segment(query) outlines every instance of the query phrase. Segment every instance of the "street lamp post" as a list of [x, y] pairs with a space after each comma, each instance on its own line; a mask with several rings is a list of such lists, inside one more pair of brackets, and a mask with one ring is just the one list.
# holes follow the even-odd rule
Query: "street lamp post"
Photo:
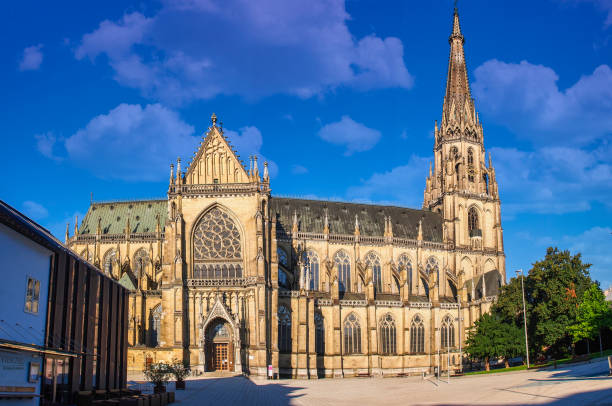
[[524, 283], [524, 279], [523, 270], [521, 269], [516, 271], [517, 277], [518, 277], [520, 273], [521, 279], [522, 296], [523, 304], [524, 325], [525, 341], [526, 353], [527, 363], [527, 367], [529, 370], [530, 364], [529, 354], [528, 343], [527, 329], [526, 318], [526, 309], [525, 298]]

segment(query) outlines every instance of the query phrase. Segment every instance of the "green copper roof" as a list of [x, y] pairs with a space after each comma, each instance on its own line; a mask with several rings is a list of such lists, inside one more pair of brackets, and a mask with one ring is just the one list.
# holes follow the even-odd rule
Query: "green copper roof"
[[118, 282], [120, 284], [126, 288], [130, 290], [136, 290], [135, 282], [132, 278], [129, 272], [125, 272]]
[[324, 229], [325, 210], [327, 210], [329, 228], [331, 234], [353, 234], [355, 229], [355, 216], [358, 216], [360, 234], [364, 236], [384, 236], [384, 217], [392, 217], [392, 229], [394, 237], [416, 239], [418, 235], [418, 222], [422, 220], [423, 237], [424, 241], [442, 242], [442, 219], [440, 215], [433, 212], [400, 207], [328, 201], [321, 201], [272, 197], [270, 201], [270, 209], [273, 215], [277, 214], [277, 231], [280, 235], [283, 231], [288, 233], [292, 230], [294, 211], [297, 215], [300, 232], [322, 233]]
[[120, 234], [125, 233], [125, 227], [129, 218], [131, 233], [138, 233], [155, 232], [158, 215], [161, 228], [163, 232], [167, 216], [167, 200], [144, 200], [142, 201], [109, 202], [101, 203], [92, 203], [88, 210], [86, 215], [81, 224], [79, 230], [79, 234], [83, 235], [88, 234], [95, 234], [97, 229], [98, 219], [101, 219], [101, 230], [102, 234]]

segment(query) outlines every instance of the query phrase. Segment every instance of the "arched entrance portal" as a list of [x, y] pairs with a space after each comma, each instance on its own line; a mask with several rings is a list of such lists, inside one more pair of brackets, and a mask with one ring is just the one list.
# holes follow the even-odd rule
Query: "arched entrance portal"
[[206, 371], [234, 371], [234, 343], [232, 329], [229, 323], [225, 320], [221, 318], [216, 318], [210, 322], [206, 328], [205, 335]]

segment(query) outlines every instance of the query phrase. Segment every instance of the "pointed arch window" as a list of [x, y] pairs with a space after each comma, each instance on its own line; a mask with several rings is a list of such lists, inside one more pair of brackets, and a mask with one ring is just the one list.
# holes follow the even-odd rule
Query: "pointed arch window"
[[357, 316], [353, 312], [345, 318], [343, 334], [344, 334], [344, 354], [361, 354], [361, 330], [359, 320]]
[[480, 236], [482, 235], [479, 223], [479, 216], [477, 211], [475, 207], [471, 207], [468, 212], [468, 226], [469, 236], [471, 237]]
[[407, 274], [407, 278], [408, 286], [410, 289], [412, 286], [412, 265], [408, 255], [404, 254], [401, 254], [398, 259], [398, 268], [400, 272], [405, 269]]
[[133, 268], [134, 274], [138, 280], [146, 272], [146, 268], [149, 263], [149, 256], [145, 250], [141, 248], [134, 254], [133, 264], [134, 264]]
[[306, 282], [309, 290], [319, 290], [319, 260], [317, 255], [313, 250], [309, 250], [303, 253], [302, 258], [304, 269], [304, 275], [306, 278]]
[[450, 348], [455, 347], [455, 331], [454, 324], [451, 317], [447, 315], [442, 321], [441, 332], [441, 348], [446, 349]]
[[385, 314], [379, 322], [380, 348], [381, 354], [396, 354], [396, 328], [394, 320], [391, 314]]
[[284, 306], [279, 306], [278, 311], [278, 343], [279, 351], [286, 353], [291, 352], [292, 343], [291, 332], [291, 314], [289, 310]]
[[106, 275], [116, 278], [113, 274], [113, 265], [116, 260], [117, 256], [117, 253], [115, 249], [109, 249], [105, 254], [103, 260], [103, 270]]
[[411, 322], [410, 331], [410, 349], [411, 353], [424, 353], [424, 324], [422, 319], [420, 315], [415, 315]]
[[472, 147], [468, 148], [468, 159], [467, 157], [468, 165], [468, 180], [473, 183], [475, 179], [474, 174], [474, 153]]
[[204, 214], [195, 227], [193, 238], [194, 261], [193, 278], [209, 279], [242, 278], [241, 236], [237, 226], [228, 214], [216, 207]]
[[161, 303], [151, 310], [150, 317], [150, 347], [157, 347], [159, 344], [159, 336], [161, 324], [161, 316], [162, 314]]
[[334, 262], [336, 266], [338, 275], [339, 292], [346, 292], [350, 290], [351, 283], [350, 270], [350, 259], [348, 255], [345, 251], [342, 250], [337, 252], [334, 256]]
[[382, 283], [381, 266], [381, 262], [379, 256], [375, 252], [371, 251], [366, 255], [365, 259], [365, 263], [367, 267], [371, 267], [372, 271], [373, 281], [376, 293], [382, 292]]
[[321, 313], [317, 311], [314, 316], [315, 328], [315, 349], [317, 355], [324, 355], [325, 351], [325, 336], [324, 319]]

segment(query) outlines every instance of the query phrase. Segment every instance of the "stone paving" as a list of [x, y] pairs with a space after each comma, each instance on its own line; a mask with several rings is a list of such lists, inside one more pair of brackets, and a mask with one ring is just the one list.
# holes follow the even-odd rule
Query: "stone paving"
[[272, 381], [249, 379], [240, 376], [230, 377], [212, 377], [188, 380], [186, 391], [177, 391], [177, 406], [216, 405], [261, 405], [265, 406], [286, 405], [414, 405], [437, 404], [469, 405], [528, 404], [572, 405], [612, 405], [612, 378], [607, 376], [608, 371], [607, 360], [602, 359], [590, 363], [537, 371], [523, 371], [451, 378], [450, 382], [422, 379], [417, 377], [401, 378], [362, 378], [310, 380], [286, 380]]

